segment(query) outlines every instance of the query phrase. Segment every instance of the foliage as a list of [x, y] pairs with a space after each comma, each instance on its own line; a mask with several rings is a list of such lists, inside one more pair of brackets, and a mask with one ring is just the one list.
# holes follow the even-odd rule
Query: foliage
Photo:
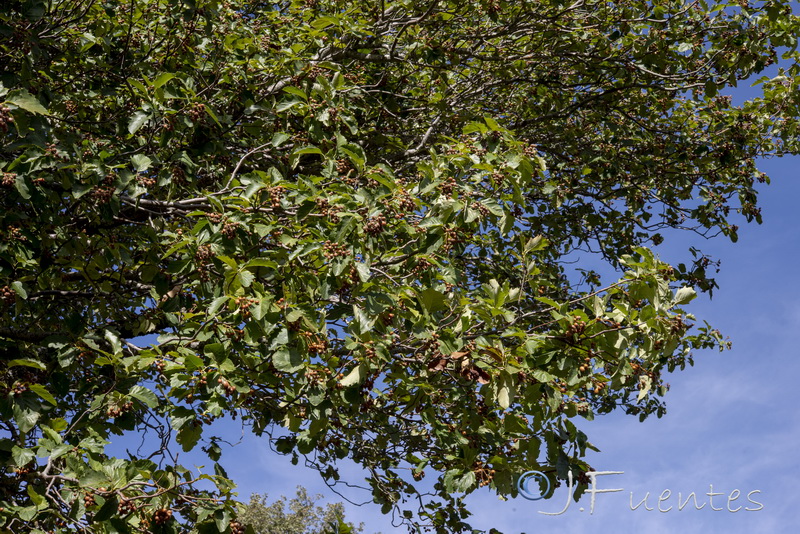
[[341, 503], [329, 504], [324, 508], [315, 504], [320, 496], [313, 497], [309, 496], [306, 489], [298, 486], [296, 496], [288, 502], [289, 511], [286, 510], [286, 499], [283, 495], [279, 500], [268, 505], [266, 496], [253, 493], [245, 510], [239, 518], [243, 525], [253, 527], [255, 534], [357, 534], [363, 531], [363, 526], [356, 526], [344, 521], [344, 508]]
[[[686, 230], [736, 239], [738, 220], [758, 220], [755, 158], [798, 152], [798, 22], [786, 0], [720, 3], [671, 0], [438, 0], [231, 2], [216, 0], [6, 0], [0, 6], [0, 131], [2, 142], [0, 197], [0, 461], [0, 527], [13, 532], [238, 532], [234, 486], [220, 465], [221, 442], [209, 422], [235, 416], [257, 435], [273, 435], [278, 452], [317, 467], [329, 485], [338, 482], [337, 462], [349, 457], [367, 470], [373, 499], [398, 518], [444, 531], [467, 529], [463, 495], [483, 486], [513, 498], [516, 476], [533, 468], [561, 480], [570, 472], [585, 483], [587, 437], [572, 421], [620, 409], [641, 417], [664, 414], [665, 373], [691, 363], [694, 349], [726, 346], [720, 334], [684, 311], [695, 292], [715, 289], [712, 260], [696, 248], [687, 264], [666, 265], [647, 248]], [[760, 79], [761, 96], [735, 106], [723, 91], [775, 64], [784, 55], [778, 74]], [[215, 467], [209, 473], [186, 469], [175, 462], [174, 448], [205, 453]], [[114, 457], [107, 445], [133, 432], [147, 436], [129, 457]], [[591, 270], [600, 263], [618, 271], [611, 280]], [[427, 473], [436, 483], [418, 484]]]

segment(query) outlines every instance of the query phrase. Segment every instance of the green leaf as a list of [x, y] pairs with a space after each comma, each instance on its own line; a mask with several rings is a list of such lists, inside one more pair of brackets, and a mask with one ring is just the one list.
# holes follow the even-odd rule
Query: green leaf
[[437, 290], [429, 288], [418, 294], [420, 301], [428, 312], [433, 313], [447, 308], [445, 301], [445, 295]]
[[14, 419], [20, 431], [26, 433], [33, 429], [36, 425], [40, 417], [39, 406], [32, 404], [30, 400], [21, 398], [14, 403], [13, 408]]
[[686, 286], [681, 288], [676, 292], [675, 297], [673, 303], [675, 305], [681, 305], [689, 303], [692, 300], [697, 297], [697, 295], [694, 289], [690, 287]]
[[496, 393], [496, 400], [499, 406], [503, 409], [508, 409], [513, 401], [516, 394], [512, 378], [507, 372], [503, 371], [500, 376]]
[[276, 132], [272, 138], [271, 143], [275, 149], [279, 147], [292, 137], [289, 134], [284, 132]]
[[705, 93], [708, 98], [712, 98], [716, 96], [718, 92], [718, 87], [716, 83], [713, 79], [708, 79], [704, 86]]
[[364, 380], [368, 371], [368, 367], [363, 363], [358, 365], [347, 374], [340, 382], [341, 385], [345, 387], [350, 387], [356, 385], [361, 384]]
[[170, 424], [173, 429], [179, 430], [196, 419], [196, 413], [190, 409], [180, 406], [176, 406], [170, 414]]
[[196, 446], [202, 434], [202, 426], [190, 424], [183, 427], [177, 434], [176, 440], [181, 446], [184, 452], [189, 452]]
[[11, 450], [12, 456], [14, 463], [17, 467], [21, 467], [25, 466], [35, 459], [36, 455], [34, 451], [30, 449], [25, 448], [21, 448], [14, 444]]
[[57, 405], [57, 401], [48, 391], [43, 385], [39, 384], [29, 384], [29, 389], [36, 394], [41, 398], [47, 402], [54, 406]]
[[226, 296], [220, 296], [213, 300], [208, 309], [208, 314], [213, 315], [217, 314], [221, 307], [229, 301], [230, 297]]
[[302, 102], [302, 100], [296, 99], [290, 99], [280, 102], [276, 107], [276, 112], [283, 112], [288, 110]]
[[141, 154], [137, 154], [131, 157], [131, 161], [134, 168], [139, 172], [143, 172], [150, 168], [152, 161], [149, 157]]
[[225, 532], [230, 524], [230, 513], [226, 510], [217, 510], [214, 515], [215, 523], [219, 532]]
[[29, 93], [27, 89], [22, 88], [10, 92], [6, 97], [6, 103], [10, 103], [31, 113], [43, 115], [50, 115], [49, 111], [40, 103], [36, 97]]
[[470, 471], [465, 473], [457, 470], [453, 470], [446, 473], [444, 479], [445, 489], [449, 492], [467, 493], [476, 486], [476, 476], [474, 472]]
[[144, 404], [149, 408], [153, 409], [157, 407], [159, 403], [158, 399], [154, 392], [140, 385], [137, 385], [132, 387], [128, 394], [129, 396], [138, 400]]
[[15, 281], [11, 283], [11, 287], [24, 301], [28, 297], [27, 293], [21, 281]]
[[237, 273], [237, 278], [242, 287], [250, 287], [250, 286], [255, 278], [255, 275], [251, 272], [247, 270], [242, 270]]
[[204, 367], [204, 361], [199, 357], [193, 353], [187, 352], [182, 354], [182, 355], [187, 372], [191, 372]]
[[17, 513], [20, 519], [24, 521], [31, 521], [37, 516], [38, 510], [36, 506], [30, 506], [28, 507], [20, 508]]
[[290, 373], [298, 370], [303, 367], [304, 361], [299, 351], [294, 348], [285, 348], [275, 352], [272, 359], [273, 364], [278, 371]]
[[306, 146], [298, 149], [292, 152], [292, 156], [302, 155], [307, 154], [314, 154], [323, 155], [323, 153], [318, 147], [312, 146]]
[[29, 484], [26, 489], [26, 491], [31, 500], [36, 507], [39, 508], [46, 502], [44, 496], [43, 496], [36, 492], [34, 485]]
[[119, 502], [116, 494], [112, 494], [105, 497], [105, 501], [98, 511], [94, 514], [93, 521], [96, 522], [103, 522], [109, 520], [118, 513]]
[[155, 90], [161, 87], [169, 81], [174, 78], [175, 78], [175, 74], [166, 72], [162, 73], [154, 80], [152, 85]]
[[312, 21], [311, 26], [316, 29], [323, 29], [327, 28], [331, 26], [338, 26], [340, 22], [336, 18], [329, 16], [324, 16]]
[[204, 352], [207, 356], [211, 356], [218, 362], [219, 362], [227, 358], [225, 347], [222, 343], [208, 343], [204, 348]]
[[485, 115], [484, 120], [485, 121], [487, 126], [493, 131], [501, 132], [505, 130], [490, 116], [486, 116]]
[[23, 176], [17, 175], [15, 182], [15, 187], [22, 198], [26, 200], [30, 199], [31, 197], [30, 191], [25, 181]]
[[150, 118], [150, 115], [142, 111], [137, 111], [131, 118], [128, 126], [128, 130], [131, 135], [135, 134]]
[[8, 367], [23, 366], [35, 368], [43, 371], [46, 370], [45, 364], [39, 361], [28, 358], [21, 358], [8, 361], [7, 364]]
[[[297, 96], [307, 102], [308, 98], [305, 91], [297, 87], [292, 86], [288, 86], [283, 88], [283, 92]], [[289, 134], [282, 133], [280, 135], [287, 135]], [[279, 135], [278, 133], [274, 135]]]

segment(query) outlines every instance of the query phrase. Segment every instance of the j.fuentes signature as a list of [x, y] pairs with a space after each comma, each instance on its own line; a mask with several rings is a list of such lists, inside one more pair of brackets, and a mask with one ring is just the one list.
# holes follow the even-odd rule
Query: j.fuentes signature
[[[697, 492], [691, 492], [683, 499], [683, 493], [677, 492], [677, 502], [670, 500], [673, 494], [670, 489], [664, 489], [656, 500], [650, 501], [651, 493], [647, 492], [644, 498], [634, 503], [634, 493], [630, 492], [630, 510], [636, 510], [641, 507], [649, 511], [657, 510], [664, 513], [674, 510], [682, 511], [691, 501], [694, 508], [698, 510], [702, 509], [708, 504], [710, 509], [717, 511], [727, 511], [733, 513], [743, 510], [748, 511], [758, 511], [763, 509], [763, 504], [753, 499], [753, 495], [759, 494], [762, 490], [752, 490], [746, 494], [747, 500], [751, 506], [744, 506], [736, 501], [743, 495], [739, 489], [734, 489], [728, 494], [713, 491], [713, 485], [709, 483], [709, 491], [704, 494], [708, 497], [708, 502], [703, 502], [702, 493], [699, 502]], [[544, 494], [533, 490], [529, 486], [531, 481], [540, 481], [546, 483], [545, 495], [549, 490], [550, 486], [549, 479], [543, 473], [536, 471], [529, 471], [520, 476], [517, 485], [520, 495], [529, 500], [541, 500]], [[623, 488], [605, 489], [597, 489], [597, 477], [608, 475], [622, 475], [623, 471], [596, 471], [587, 473], [590, 479], [589, 487], [586, 491], [590, 496], [590, 515], [594, 512], [597, 494], [605, 493], [622, 492]], [[566, 512], [571, 506], [573, 482], [572, 473], [568, 471], [568, 489], [566, 503], [563, 509], [557, 512], [538, 512], [545, 515], [560, 515]], [[714, 497], [726, 496], [716, 501], [716, 507]], [[724, 502], [726, 506], [719, 506]]]

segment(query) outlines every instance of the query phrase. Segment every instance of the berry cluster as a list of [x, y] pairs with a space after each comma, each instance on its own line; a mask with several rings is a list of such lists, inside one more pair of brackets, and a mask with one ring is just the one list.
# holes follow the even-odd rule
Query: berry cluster
[[281, 208], [281, 202], [283, 198], [285, 192], [285, 188], [281, 186], [277, 186], [267, 189], [270, 199], [270, 204], [273, 209]]
[[682, 315], [678, 314], [670, 320], [670, 332], [673, 334], [681, 334], [687, 329], [691, 326], [684, 323]]
[[184, 169], [176, 166], [171, 169], [171, 175], [172, 181], [178, 185], [184, 185], [188, 183]]
[[0, 290], [0, 300], [7, 305], [13, 304], [16, 299], [16, 293], [8, 286], [3, 286]]
[[439, 189], [442, 194], [446, 196], [450, 196], [453, 192], [457, 185], [455, 177], [451, 176], [439, 185]]
[[658, 269], [658, 271], [661, 275], [663, 280], [667, 281], [671, 280], [674, 275], [674, 268], [670, 266], [667, 267]]
[[192, 122], [196, 123], [201, 121], [205, 115], [205, 106], [201, 103], [197, 102], [192, 104], [192, 105], [188, 112], [188, 116]]
[[329, 218], [331, 222], [335, 224], [340, 221], [339, 212], [343, 211], [342, 207], [338, 205], [331, 207], [329, 201], [324, 198], [317, 198], [316, 201], [317, 208], [320, 210], [321, 214]]
[[198, 248], [195, 254], [195, 259], [198, 264], [205, 264], [213, 257], [213, 253], [210, 245], [206, 244], [198, 247]]
[[431, 269], [432, 265], [429, 261], [424, 258], [419, 258], [416, 263], [410, 270], [412, 276], [419, 276], [425, 273]]
[[231, 395], [235, 393], [236, 389], [228, 380], [223, 377], [219, 377], [217, 380], [218, 384], [225, 390], [225, 395]]
[[315, 66], [310, 69], [307, 74], [308, 77], [314, 79], [321, 76], [327, 78], [329, 71], [324, 68]]
[[471, 205], [480, 213], [481, 218], [486, 218], [490, 216], [491, 214], [490, 210], [482, 203], [480, 202], [476, 202]]
[[205, 386], [207, 383], [207, 375], [205, 374], [200, 374], [198, 378], [198, 385], [201, 386]]
[[567, 386], [565, 382], [559, 380], [559, 379], [555, 379], [557, 380], [554, 380], [554, 386], [562, 393], [566, 393], [567, 391]]
[[153, 519], [154, 523], [160, 525], [164, 524], [169, 521], [172, 517], [173, 512], [170, 510], [165, 508], [161, 508], [155, 512]]
[[56, 143], [47, 143], [46, 145], [45, 154], [46, 156], [54, 158], [59, 159], [61, 158]]
[[259, 302], [260, 300], [241, 296], [236, 298], [235, 302], [241, 313], [243, 319], [248, 319], [251, 315], [249, 308]]
[[500, 171], [493, 171], [491, 175], [491, 179], [493, 184], [495, 187], [499, 187], [503, 182], [505, 178], [505, 174]]
[[340, 174], [346, 174], [351, 168], [350, 163], [345, 159], [338, 159], [336, 163], [337, 163], [337, 172]]
[[121, 515], [127, 515], [136, 511], [137, 507], [134, 501], [126, 499], [122, 499], [118, 505], [118, 513]]
[[156, 183], [156, 179], [152, 177], [139, 174], [136, 179], [139, 184], [146, 188], [153, 187]]
[[207, 413], [203, 413], [198, 419], [193, 420], [191, 424], [195, 427], [199, 427], [203, 425], [209, 425], [213, 423], [217, 418]]
[[324, 368], [319, 370], [315, 369], [307, 369], [304, 374], [307, 379], [312, 383], [316, 383], [320, 381], [323, 374], [325, 379], [331, 375], [330, 369]]
[[8, 172], [2, 172], [2, 178], [0, 183], [4, 187], [11, 187], [15, 185], [17, 174]]
[[[16, 477], [17, 478], [23, 478], [30, 474], [33, 470], [32, 468], [28, 466], [23, 466], [25, 467], [19, 467], [13, 470]], [[0, 511], [1, 513], [4, 509], [0, 507]]]
[[13, 117], [10, 113], [10, 109], [4, 104], [0, 104], [0, 128], [4, 133], [8, 131], [9, 125], [13, 123], [14, 121]]
[[374, 347], [374, 341], [368, 341], [366, 346], [364, 350], [364, 355], [365, 359], [369, 361], [373, 360], [377, 357], [377, 353]]
[[230, 339], [238, 341], [242, 340], [244, 336], [244, 330], [231, 327], [225, 331], [225, 336]]
[[479, 482], [479, 486], [483, 487], [489, 484], [494, 476], [496, 471], [487, 467], [480, 461], [476, 461], [473, 465], [473, 471], [476, 475]]
[[161, 125], [162, 129], [168, 132], [174, 131], [175, 127], [175, 120], [174, 115], [168, 115], [163, 118]]
[[364, 224], [363, 228], [365, 232], [369, 235], [376, 236], [383, 232], [387, 222], [385, 216], [381, 214], [379, 214], [368, 218]]
[[346, 246], [342, 244], [329, 241], [326, 241], [323, 246], [323, 254], [326, 259], [330, 260], [339, 257], [349, 256], [349, 252]]
[[128, 401], [123, 404], [118, 406], [111, 406], [107, 409], [106, 413], [108, 417], [115, 418], [119, 417], [123, 414], [129, 411], [133, 408], [133, 402]]
[[538, 153], [537, 149], [535, 145], [527, 145], [523, 150], [523, 154], [527, 156], [528, 157], [533, 157], [537, 155]]
[[416, 204], [409, 193], [405, 190], [401, 190], [398, 194], [398, 200], [397, 198], [398, 207], [401, 212], [409, 213], [413, 212], [416, 208]]
[[245, 526], [240, 523], [237, 521], [231, 521], [229, 525], [230, 527], [231, 534], [244, 534], [246, 530]]
[[311, 354], [319, 354], [324, 352], [328, 349], [328, 344], [326, 339], [307, 331], [302, 331], [301, 335], [306, 338], [307, 347], [307, 351]]
[[235, 238], [236, 231], [241, 225], [237, 222], [228, 221], [224, 224], [221, 230], [221, 232], [226, 238], [231, 239]]
[[565, 335], [570, 338], [576, 335], [580, 335], [585, 331], [587, 324], [581, 317], [577, 315], [573, 317], [573, 322], [568, 325]]
[[102, 204], [107, 203], [112, 197], [115, 191], [114, 187], [108, 186], [96, 186], [90, 194], [91, 198]]
[[452, 227], [445, 227], [444, 230], [445, 236], [445, 240], [441, 250], [445, 253], [449, 252], [455, 244], [463, 242], [465, 240], [462, 236], [462, 230], [458, 228]]
[[[593, 380], [593, 390], [594, 394], [600, 394], [605, 387], [607, 385], [603, 382]], [[586, 388], [588, 389], [592, 389], [592, 385], [587, 385]]]

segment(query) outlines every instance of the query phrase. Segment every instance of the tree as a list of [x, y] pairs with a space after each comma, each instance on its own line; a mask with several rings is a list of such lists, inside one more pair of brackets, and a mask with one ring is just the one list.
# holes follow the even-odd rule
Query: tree
[[277, 501], [268, 505], [266, 496], [257, 494], [251, 495], [250, 501], [245, 510], [240, 517], [242, 524], [252, 526], [254, 531], [258, 534], [357, 534], [363, 531], [363, 525], [358, 527], [344, 521], [344, 508], [341, 503], [329, 504], [324, 508], [315, 504], [320, 496], [313, 497], [309, 496], [306, 489], [298, 486], [296, 496], [288, 503], [290, 511], [286, 511], [286, 500], [283, 496]]
[[[516, 476], [534, 468], [552, 481], [576, 478], [576, 499], [585, 488], [589, 439], [572, 421], [620, 409], [643, 418], [664, 413], [665, 373], [691, 365], [695, 349], [727, 346], [722, 335], [684, 309], [696, 292], [714, 290], [714, 260], [695, 248], [686, 262], [667, 266], [649, 248], [686, 231], [736, 240], [738, 221], [760, 221], [755, 184], [766, 180], [755, 159], [798, 152], [798, 21], [786, 0], [756, 2], [436, 0], [233, 2], [214, 0], [58, 0], [8, 0], [0, 8], [2, 167], [0, 269], [0, 415], [0, 527], [19, 532], [241, 532], [233, 484], [220, 464], [221, 442], [209, 422], [236, 416], [256, 435], [270, 435], [278, 452], [316, 467], [329, 485], [340, 481], [336, 463], [347, 457], [365, 467], [374, 500], [399, 519], [443, 532], [468, 528], [462, 495], [484, 486], [504, 496], [516, 496]], [[783, 56], [777, 75], [758, 79], [763, 94], [736, 106], [723, 91], [775, 64]], [[174, 447], [206, 453], [214, 474], [192, 472], [175, 462]], [[147, 435], [128, 457], [113, 457], [106, 445], [135, 433]], [[428, 473], [436, 484], [417, 484]]]

